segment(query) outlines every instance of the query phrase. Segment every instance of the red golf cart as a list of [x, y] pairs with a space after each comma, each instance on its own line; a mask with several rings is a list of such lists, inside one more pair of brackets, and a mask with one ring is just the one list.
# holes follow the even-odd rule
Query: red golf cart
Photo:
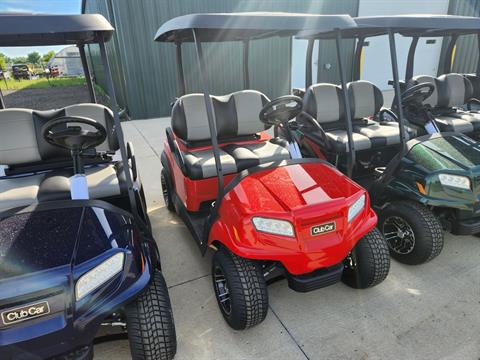
[[[371, 208], [367, 192], [328, 163], [318, 159], [301, 159], [293, 141], [270, 137], [266, 131], [275, 125], [292, 120], [302, 109], [302, 100], [294, 96], [283, 96], [272, 101], [257, 90], [244, 90], [221, 96], [210, 96], [202, 47], [205, 42], [239, 41], [244, 43], [244, 88], [249, 89], [248, 56], [250, 40], [281, 36], [291, 37], [303, 29], [328, 32], [356, 26], [349, 16], [340, 15], [330, 16], [277, 13], [236, 13], [230, 14], [192, 14], [172, 19], [161, 26], [155, 37], [155, 41], [176, 43], [179, 95], [174, 105], [162, 156], [162, 184], [165, 202], [169, 210], [177, 212], [185, 222], [204, 255], [209, 246], [215, 251], [212, 266], [213, 285], [220, 309], [228, 324], [235, 329], [249, 328], [263, 321], [268, 309], [267, 283], [281, 275], [287, 278], [290, 288], [303, 293], [342, 281], [353, 288], [368, 288], [386, 279], [390, 265], [388, 247], [376, 227], [377, 217]], [[186, 94], [182, 60], [182, 43], [194, 42], [204, 92]]]

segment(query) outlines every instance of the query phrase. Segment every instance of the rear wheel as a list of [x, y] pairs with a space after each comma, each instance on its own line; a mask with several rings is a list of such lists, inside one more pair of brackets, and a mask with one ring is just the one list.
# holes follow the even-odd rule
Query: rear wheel
[[172, 189], [171, 182], [168, 175], [167, 171], [164, 169], [162, 169], [161, 174], [161, 180], [162, 192], [165, 204], [168, 210], [172, 212], [176, 210], [175, 209], [173, 202]]
[[212, 274], [213, 284], [218, 304], [223, 315], [228, 324], [235, 330], [243, 330], [254, 326], [262, 322], [266, 317], [268, 310], [268, 297], [267, 286], [260, 266], [257, 262], [237, 256], [223, 247], [214, 254], [212, 262]]
[[348, 258], [346, 260], [346, 265], [342, 277], [342, 281], [347, 285], [354, 288], [360, 289], [372, 287], [382, 282], [388, 275], [390, 267], [390, 257], [388, 247], [382, 235], [378, 229], [374, 228], [371, 232], [367, 234], [358, 242]]
[[149, 286], [137, 299], [128, 305], [125, 310], [127, 321], [127, 328], [131, 352], [133, 360], [168, 360], [173, 359], [177, 346], [175, 329], [169, 296], [165, 281], [161, 272], [156, 270]]
[[379, 227], [382, 231], [390, 249], [391, 256], [403, 263], [413, 265], [425, 263], [433, 259], [441, 253], [444, 242], [444, 233], [439, 219], [427, 208], [421, 204], [411, 201], [398, 201], [390, 204], [384, 209], [380, 215]]

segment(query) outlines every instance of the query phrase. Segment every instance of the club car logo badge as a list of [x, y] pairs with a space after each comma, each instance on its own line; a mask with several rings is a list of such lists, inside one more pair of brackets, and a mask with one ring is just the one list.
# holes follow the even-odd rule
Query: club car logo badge
[[48, 302], [44, 301], [14, 309], [2, 312], [1, 317], [4, 324], [7, 325], [28, 320], [49, 314], [50, 310]]
[[327, 223], [313, 226], [312, 228], [311, 226], [311, 235], [314, 236], [323, 234], [335, 231], [336, 227], [336, 225], [335, 221], [334, 221]]

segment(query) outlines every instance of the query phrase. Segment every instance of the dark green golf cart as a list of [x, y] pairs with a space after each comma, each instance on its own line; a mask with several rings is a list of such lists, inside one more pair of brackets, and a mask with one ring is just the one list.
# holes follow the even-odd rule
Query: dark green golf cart
[[[357, 18], [358, 29], [342, 32], [342, 38], [357, 40], [351, 81], [347, 83], [340, 66], [341, 86], [330, 84], [312, 84], [312, 51], [315, 41], [325, 39], [325, 35], [303, 33], [299, 37], [309, 40], [306, 63], [306, 81], [303, 112], [291, 125], [296, 129], [297, 139], [303, 155], [325, 158], [368, 189], [379, 217], [379, 226], [389, 244], [392, 256], [403, 263], [418, 264], [433, 260], [443, 249], [444, 228], [456, 234], [472, 234], [480, 232], [480, 204], [476, 194], [480, 192], [480, 144], [466, 136], [455, 132], [439, 133], [435, 121], [427, 117], [422, 125], [423, 130], [408, 121], [404, 115], [405, 103], [419, 104], [433, 93], [432, 85], [421, 83], [402, 92], [398, 72], [395, 35], [409, 36], [413, 34], [438, 31], [445, 27], [475, 27], [480, 19], [452, 16], [423, 16], [409, 15], [403, 16], [371, 17]], [[360, 68], [362, 52], [367, 38], [388, 34], [389, 40], [395, 98], [392, 108], [383, 108], [383, 93], [373, 84], [360, 78]]]

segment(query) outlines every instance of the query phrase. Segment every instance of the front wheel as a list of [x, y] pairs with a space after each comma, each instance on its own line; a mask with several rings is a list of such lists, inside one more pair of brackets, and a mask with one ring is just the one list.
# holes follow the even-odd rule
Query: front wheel
[[212, 279], [217, 301], [223, 316], [229, 325], [236, 330], [243, 330], [254, 326], [262, 322], [266, 317], [268, 310], [268, 297], [267, 286], [260, 266], [257, 262], [237, 256], [224, 248], [222, 248], [214, 254], [212, 262]]
[[402, 263], [413, 265], [421, 264], [430, 261], [440, 254], [443, 248], [444, 240], [444, 233], [439, 219], [425, 206], [416, 202], [410, 201], [398, 201], [390, 204], [379, 214], [380, 216], [379, 226], [382, 231], [390, 249], [391, 256]]
[[345, 267], [342, 277], [342, 281], [347, 285], [353, 288], [362, 289], [372, 287], [382, 282], [388, 275], [390, 267], [390, 257], [388, 247], [382, 235], [378, 229], [374, 228], [373, 230], [360, 239], [346, 260]]
[[175, 354], [177, 346], [175, 329], [170, 301], [166, 284], [161, 272], [156, 270], [149, 286], [140, 296], [127, 306], [125, 310], [127, 321], [127, 328], [132, 358], [134, 360], [172, 360]]

